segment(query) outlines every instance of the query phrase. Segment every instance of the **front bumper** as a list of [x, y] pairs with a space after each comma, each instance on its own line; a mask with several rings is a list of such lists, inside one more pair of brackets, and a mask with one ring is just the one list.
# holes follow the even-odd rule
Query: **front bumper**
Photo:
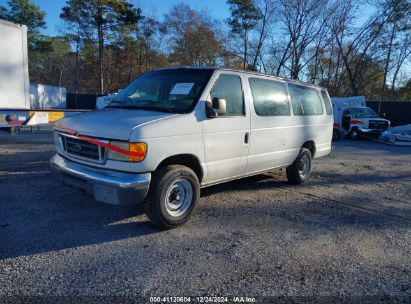
[[368, 136], [372, 137], [370, 136], [376, 137], [380, 136], [382, 132], [386, 131], [382, 129], [373, 129], [363, 128], [359, 128], [358, 131], [359, 131], [361, 135]]
[[138, 204], [142, 202], [148, 193], [151, 177], [151, 173], [134, 174], [121, 172], [110, 170], [106, 170], [80, 165], [70, 161], [57, 154], [50, 159], [50, 163], [53, 170], [59, 173], [60, 177], [64, 183], [74, 188], [80, 189], [93, 196], [95, 200], [106, 203], [116, 205], [127, 205]]
[[387, 129], [373, 129], [363, 128], [359, 128], [358, 130], [363, 133], [369, 134], [378, 133], [384, 132]]

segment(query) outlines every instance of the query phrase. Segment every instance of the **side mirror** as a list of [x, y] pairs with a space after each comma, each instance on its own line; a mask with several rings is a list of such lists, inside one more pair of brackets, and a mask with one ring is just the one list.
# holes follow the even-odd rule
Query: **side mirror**
[[226, 113], [226, 100], [224, 99], [217, 98], [213, 98], [212, 102], [212, 106], [214, 110], [219, 116], [221, 115], [225, 115]]
[[212, 102], [206, 102], [206, 114], [208, 118], [216, 118], [220, 116], [221, 115], [225, 115], [226, 113], [226, 100], [224, 99], [217, 98], [213, 98]]

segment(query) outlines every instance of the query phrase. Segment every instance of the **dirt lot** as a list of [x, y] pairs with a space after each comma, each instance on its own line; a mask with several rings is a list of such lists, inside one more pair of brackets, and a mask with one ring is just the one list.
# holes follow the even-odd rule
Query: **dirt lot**
[[194, 217], [183, 227], [168, 231], [160, 231], [152, 227], [138, 207], [119, 207], [99, 204], [75, 191], [60, 185], [48, 167], [48, 161], [53, 153], [52, 134], [46, 130], [33, 134], [23, 132], [15, 136], [0, 134], [0, 296], [15, 295], [54, 295], [191, 296], [203, 295], [216, 296], [336, 296], [349, 299], [358, 299], [362, 296], [397, 297], [411, 302], [411, 148], [391, 147], [376, 143], [343, 141], [337, 142], [331, 156], [315, 161], [311, 181], [303, 186], [288, 186], [281, 171], [225, 184], [203, 190], [201, 200]]

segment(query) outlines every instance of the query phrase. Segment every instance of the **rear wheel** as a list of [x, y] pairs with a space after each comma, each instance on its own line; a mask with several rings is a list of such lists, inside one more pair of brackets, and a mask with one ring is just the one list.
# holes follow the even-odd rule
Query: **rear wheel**
[[349, 137], [352, 139], [358, 139], [359, 135], [359, 131], [356, 129], [352, 130], [349, 134]]
[[339, 140], [341, 137], [341, 132], [337, 129], [333, 129], [333, 135], [332, 139], [335, 140]]
[[311, 171], [311, 162], [312, 158], [311, 153], [308, 149], [304, 148], [301, 148], [300, 152], [293, 164], [286, 168], [287, 177], [288, 181], [293, 184], [300, 184], [304, 182], [309, 178]]
[[20, 127], [8, 127], [4, 128], [0, 128], [0, 130], [8, 133], [11, 135], [14, 135], [18, 133], [19, 131], [20, 133]]
[[199, 181], [195, 173], [190, 168], [179, 165], [171, 165], [159, 169], [154, 173], [152, 185], [147, 199], [145, 203], [145, 210], [146, 214], [153, 224], [164, 229], [174, 228], [183, 224], [189, 219], [200, 197], [200, 186]]

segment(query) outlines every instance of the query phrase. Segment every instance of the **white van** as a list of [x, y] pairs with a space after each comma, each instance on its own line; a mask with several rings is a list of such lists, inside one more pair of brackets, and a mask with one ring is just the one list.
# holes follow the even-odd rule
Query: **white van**
[[99, 201], [112, 204], [133, 204], [144, 203], [146, 214], [155, 225], [164, 228], [176, 227], [187, 221], [200, 197], [200, 188], [256, 174], [276, 168], [286, 167], [287, 177], [291, 183], [302, 183], [310, 176], [312, 159], [328, 155], [331, 150], [333, 119], [331, 101], [325, 89], [295, 81], [256, 73], [214, 68], [190, 68], [163, 69], [148, 72], [139, 77], [123, 90], [105, 109], [76, 115], [59, 120], [55, 128], [55, 138], [57, 153], [51, 160], [52, 167], [58, 171], [64, 183], [83, 190]]

